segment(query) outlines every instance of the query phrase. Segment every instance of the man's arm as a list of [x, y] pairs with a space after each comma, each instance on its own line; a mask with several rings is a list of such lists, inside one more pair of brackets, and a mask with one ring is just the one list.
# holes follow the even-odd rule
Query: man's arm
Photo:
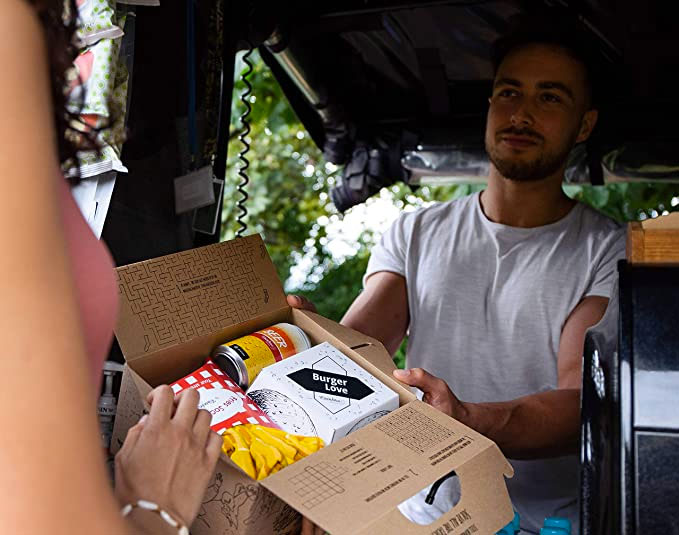
[[[354, 301], [343, 317], [340, 323], [357, 331], [377, 339], [383, 344], [392, 355], [397, 351], [406, 333], [409, 322], [409, 317], [406, 285], [405, 278], [395, 273], [383, 271], [370, 275], [366, 282], [365, 288]], [[294, 308], [317, 312], [315, 305], [306, 298], [300, 295], [287, 295], [287, 303]]]
[[340, 323], [355, 330], [379, 340], [392, 355], [397, 351], [406, 333], [409, 322], [409, 317], [406, 282], [404, 277], [395, 273], [383, 271], [372, 274], [367, 280], [365, 288], [354, 301], [342, 319]]
[[577, 451], [580, 420], [580, 397], [583, 349], [586, 330], [600, 320], [606, 309], [609, 299], [593, 296], [582, 300], [571, 313], [562, 330], [558, 356], [558, 382], [557, 389], [526, 396], [509, 401], [494, 403], [466, 403], [457, 399], [444, 381], [435, 377], [420, 369], [396, 371], [394, 376], [410, 385], [418, 387], [425, 392], [424, 400], [496, 442], [508, 457], [516, 459], [542, 458], [571, 454]]

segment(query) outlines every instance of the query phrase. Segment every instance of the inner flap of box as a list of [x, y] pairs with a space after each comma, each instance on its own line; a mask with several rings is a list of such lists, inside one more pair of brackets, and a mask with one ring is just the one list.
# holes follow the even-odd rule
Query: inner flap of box
[[[511, 476], [514, 471], [492, 441], [420, 401], [413, 401], [390, 414], [326, 448], [263, 480], [261, 484], [319, 526], [331, 533], [356, 533], [379, 517], [393, 510], [402, 502], [454, 470], [457, 470], [488, 450], [485, 462], [492, 462], [496, 473]], [[475, 499], [469, 492], [465, 498], [465, 484], [462, 480], [463, 499]]]
[[287, 307], [285, 295], [274, 266], [259, 234], [178, 253], [117, 268], [120, 299], [120, 312], [115, 332], [125, 358], [129, 362], [146, 355], [195, 340], [206, 339], [231, 327], [247, 323], [253, 318], [273, 313]]

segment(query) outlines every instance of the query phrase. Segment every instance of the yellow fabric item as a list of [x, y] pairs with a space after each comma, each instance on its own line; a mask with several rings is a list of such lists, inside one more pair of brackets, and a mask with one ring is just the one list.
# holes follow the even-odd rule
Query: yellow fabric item
[[305, 457], [319, 450], [325, 444], [319, 437], [305, 437], [289, 434], [283, 431], [254, 424], [236, 426], [225, 431], [223, 438], [222, 451], [253, 479], [260, 480]]

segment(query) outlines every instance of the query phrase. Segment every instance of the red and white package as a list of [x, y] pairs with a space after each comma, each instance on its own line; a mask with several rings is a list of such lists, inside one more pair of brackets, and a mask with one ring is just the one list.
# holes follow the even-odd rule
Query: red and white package
[[200, 398], [198, 407], [209, 411], [212, 415], [211, 428], [220, 435], [230, 428], [242, 424], [259, 424], [267, 427], [278, 428], [260, 408], [246, 395], [244, 391], [212, 362], [209, 358], [203, 366], [187, 376], [175, 382], [170, 385], [175, 395], [189, 388], [198, 390]]

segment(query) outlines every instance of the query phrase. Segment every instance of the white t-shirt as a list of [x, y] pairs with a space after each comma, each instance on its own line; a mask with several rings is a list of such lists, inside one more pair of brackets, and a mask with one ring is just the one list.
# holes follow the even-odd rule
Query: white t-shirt
[[[618, 224], [580, 202], [562, 219], [552, 224], [534, 228], [518, 228], [491, 222], [482, 211], [478, 193], [473, 195], [401, 215], [373, 249], [365, 277], [382, 270], [397, 273], [406, 278], [410, 319], [407, 358], [407, 367], [420, 367], [445, 380], [456, 395], [463, 401], [482, 402], [504, 401], [557, 387], [557, 357], [561, 332], [567, 318], [576, 305], [586, 296], [610, 297], [617, 271], [616, 262], [624, 256], [624, 231]], [[537, 532], [546, 516], [568, 516], [577, 528], [578, 460], [576, 455], [552, 459], [512, 462], [516, 475], [507, 483], [514, 506], [521, 516], [522, 529]], [[447, 511], [450, 507], [437, 494], [436, 505]]]

